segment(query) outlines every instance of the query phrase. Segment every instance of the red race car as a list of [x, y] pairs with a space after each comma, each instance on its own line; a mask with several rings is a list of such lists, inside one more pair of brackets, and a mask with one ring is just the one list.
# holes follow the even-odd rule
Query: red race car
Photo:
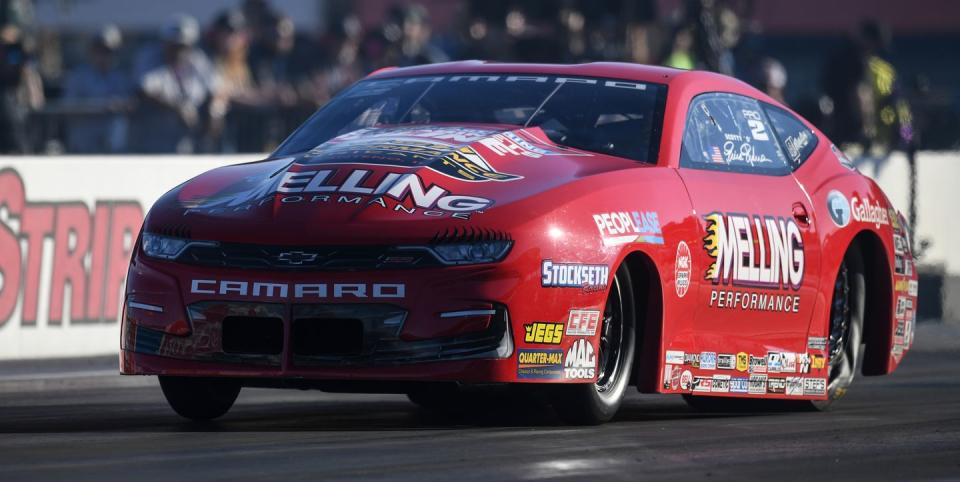
[[918, 287], [907, 226], [885, 195], [822, 134], [790, 110], [740, 81], [716, 74], [628, 64], [530, 65], [471, 61], [378, 71], [339, 94], [288, 138], [268, 159], [209, 171], [163, 195], [147, 216], [129, 271], [121, 338], [121, 373], [156, 376], [173, 410], [190, 419], [209, 419], [227, 413], [243, 385], [408, 393], [413, 401], [429, 408], [461, 403], [479, 386], [505, 386], [541, 394], [564, 420], [597, 424], [612, 418], [630, 384], [642, 392], [681, 394], [696, 408], [748, 398], [802, 400], [821, 409], [844, 394], [859, 368], [865, 376], [893, 372], [912, 342]]

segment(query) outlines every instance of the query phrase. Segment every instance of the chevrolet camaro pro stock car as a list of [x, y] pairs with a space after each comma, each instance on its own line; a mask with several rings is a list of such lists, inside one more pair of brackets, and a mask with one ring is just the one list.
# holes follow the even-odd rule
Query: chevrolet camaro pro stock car
[[459, 404], [481, 387], [504, 387], [536, 393], [566, 421], [597, 424], [614, 416], [629, 385], [645, 393], [681, 394], [696, 408], [749, 398], [797, 400], [821, 409], [843, 395], [857, 373], [877, 375], [893, 372], [912, 343], [918, 286], [906, 223], [875, 183], [861, 174], [828, 139], [795, 113], [742, 82], [716, 74], [627, 64], [533, 65], [470, 61], [377, 71], [341, 93], [301, 126], [266, 160], [214, 169], [178, 186], [158, 200], [146, 218], [129, 270], [121, 337], [121, 372], [130, 375], [156, 375], [173, 410], [188, 418], [207, 419], [226, 414], [243, 386], [407, 393], [415, 403], [433, 408]]

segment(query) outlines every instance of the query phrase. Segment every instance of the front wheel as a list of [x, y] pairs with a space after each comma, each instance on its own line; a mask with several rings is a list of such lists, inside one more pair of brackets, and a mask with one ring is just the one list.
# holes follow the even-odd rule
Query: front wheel
[[240, 383], [234, 380], [215, 378], [204, 378], [159, 376], [159, 380], [161, 388], [171, 408], [182, 417], [197, 421], [205, 421], [217, 418], [227, 413], [237, 398], [241, 389]]
[[581, 425], [599, 424], [608, 421], [615, 415], [621, 404], [630, 379], [636, 346], [636, 307], [632, 281], [626, 265], [621, 265], [617, 271], [610, 287], [600, 329], [600, 340], [596, 356], [596, 369], [597, 381], [592, 384], [568, 384], [551, 387], [553, 395], [549, 400], [560, 417], [566, 422]]

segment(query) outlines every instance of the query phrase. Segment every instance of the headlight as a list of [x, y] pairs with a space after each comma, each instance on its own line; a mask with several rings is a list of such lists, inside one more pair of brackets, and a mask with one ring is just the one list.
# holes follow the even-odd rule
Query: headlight
[[505, 257], [512, 245], [512, 240], [491, 240], [486, 241], [440, 244], [431, 246], [427, 248], [443, 263], [451, 265], [458, 265], [487, 263], [499, 261]]
[[217, 243], [204, 241], [200, 242], [165, 236], [144, 232], [141, 238], [141, 245], [144, 253], [149, 257], [172, 260], [177, 258], [184, 250], [187, 246], [194, 245], [198, 245], [215, 246]]

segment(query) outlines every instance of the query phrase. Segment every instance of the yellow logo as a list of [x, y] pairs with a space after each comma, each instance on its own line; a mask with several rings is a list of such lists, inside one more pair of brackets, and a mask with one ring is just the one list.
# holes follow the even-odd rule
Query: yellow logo
[[737, 371], [744, 372], [748, 371], [749, 363], [749, 355], [744, 352], [739, 352], [736, 356], [736, 367]]
[[560, 344], [562, 340], [564, 329], [564, 323], [559, 323], [536, 322], [524, 325], [525, 333], [524, 340], [526, 343], [549, 344]]
[[812, 368], [817, 369], [823, 369], [825, 366], [825, 357], [821, 355], [812, 355], [811, 360], [811, 364]]

